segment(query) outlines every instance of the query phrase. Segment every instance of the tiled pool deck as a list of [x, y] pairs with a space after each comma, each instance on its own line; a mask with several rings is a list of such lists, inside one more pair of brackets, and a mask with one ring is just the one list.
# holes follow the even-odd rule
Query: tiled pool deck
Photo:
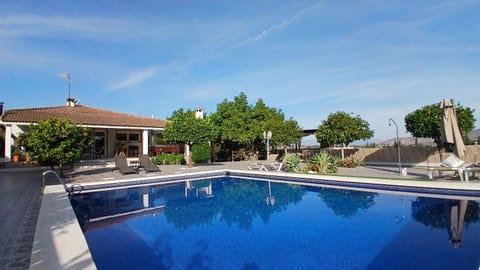
[[0, 169], [0, 265], [0, 269], [28, 269], [30, 261], [31, 249], [36, 225], [41, 202], [41, 197], [39, 193], [41, 173], [39, 170], [29, 171], [13, 171], [5, 172]]
[[[41, 204], [41, 198], [39, 194], [42, 168], [10, 168], [0, 170], [0, 269], [29, 269], [33, 241]], [[92, 166], [77, 166], [73, 169], [66, 171], [66, 180], [70, 183], [86, 185], [98, 182], [108, 182], [125, 181], [136, 178], [146, 178], [167, 175], [171, 176], [189, 173], [199, 173], [212, 171], [227, 170], [257, 173], [259, 172], [248, 171], [246, 162], [237, 162], [215, 163], [189, 168], [185, 166], [176, 165], [160, 166], [162, 172], [145, 174], [141, 169], [139, 174], [127, 175], [122, 175], [117, 171], [112, 171], [112, 163], [106, 162], [96, 164]], [[346, 178], [352, 181], [364, 181], [362, 177], [389, 178], [401, 178], [406, 180], [427, 179], [425, 169], [409, 168], [407, 176], [399, 176], [397, 167], [360, 167], [356, 168], [341, 168], [338, 174], [331, 179], [342, 179], [337, 175], [348, 176], [353, 176], [357, 178]], [[433, 183], [437, 186], [443, 186], [465, 188], [476, 190], [480, 190], [480, 181], [476, 178], [467, 183], [458, 181], [458, 178], [447, 178], [442, 180], [430, 181], [405, 181], [422, 187], [423, 185]], [[61, 237], [72, 223], [57, 223], [60, 237]], [[89, 268], [88, 264], [70, 262], [69, 269], [76, 269]], [[391, 180], [378, 179], [374, 182], [387, 182]], [[43, 236], [48, 238], [55, 234], [51, 233]], [[63, 251], [56, 250], [57, 256]], [[404, 181], [393, 181], [400, 184]], [[40, 269], [50, 269], [48, 268], [36, 267]]]

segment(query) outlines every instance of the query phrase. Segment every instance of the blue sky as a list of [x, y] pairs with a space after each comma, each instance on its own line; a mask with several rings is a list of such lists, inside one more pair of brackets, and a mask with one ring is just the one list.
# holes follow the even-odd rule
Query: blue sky
[[476, 110], [475, 117], [480, 120], [480, 1], [380, 1], [221, 1], [151, 1], [50, 1], [1, 0], [0, 5], [0, 99], [7, 109], [64, 105], [67, 94], [67, 82], [57, 75], [69, 71], [72, 75], [72, 95], [85, 105], [150, 117], [167, 118], [175, 109], [203, 107], [210, 114], [224, 98], [231, 100], [241, 92], [246, 93], [251, 104], [261, 97], [268, 106], [282, 109], [286, 117], [294, 117], [303, 128], [316, 128], [331, 113], [338, 111], [353, 113], [368, 121], [378, 140], [395, 137], [395, 129], [388, 126], [388, 119], [393, 117], [399, 125], [399, 136], [409, 136], [404, 129], [404, 115], [423, 106], [439, 102], [444, 98], [450, 98]]

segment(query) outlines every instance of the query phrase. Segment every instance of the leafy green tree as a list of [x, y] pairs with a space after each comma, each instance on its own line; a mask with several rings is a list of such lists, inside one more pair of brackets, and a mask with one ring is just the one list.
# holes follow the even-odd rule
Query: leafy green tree
[[213, 123], [217, 126], [218, 136], [219, 141], [229, 141], [240, 144], [247, 144], [252, 151], [254, 139], [259, 136], [257, 128], [251, 128], [255, 125], [252, 125], [253, 120], [252, 113], [252, 106], [248, 105], [247, 95], [241, 92], [239, 96], [234, 97], [234, 101], [229, 101], [225, 98], [224, 101], [217, 105], [217, 111], [212, 116]]
[[[439, 150], [443, 149], [443, 145], [441, 141], [441, 132], [442, 110], [439, 103], [436, 104], [428, 105], [414, 111], [406, 115], [405, 118], [406, 130], [411, 133], [414, 137], [421, 138], [433, 138]], [[467, 107], [463, 107], [458, 103], [455, 108], [456, 110], [459, 127], [463, 138], [466, 139], [469, 132], [473, 130], [475, 121], [474, 115], [473, 114], [475, 110]]]
[[301, 129], [296, 121], [292, 119], [286, 120], [282, 111], [278, 109], [269, 107], [264, 103], [262, 99], [258, 99], [254, 106], [249, 105], [246, 94], [242, 92], [231, 101], [225, 100], [221, 103], [217, 105], [217, 110], [212, 116], [213, 121], [218, 128], [218, 138], [217, 142], [230, 142], [230, 146], [232, 151], [234, 146], [244, 146], [251, 151], [255, 151], [257, 147], [263, 150], [263, 132], [267, 130], [271, 131], [273, 135], [270, 141], [272, 146], [284, 146], [298, 141], [301, 137]]
[[[195, 112], [191, 110], [184, 111], [183, 108], [176, 111], [174, 111], [171, 118], [169, 118], [170, 122], [165, 127], [163, 134], [165, 139], [171, 142], [185, 144], [191, 146], [196, 143], [207, 143], [215, 138], [215, 128], [211, 121], [208, 118], [200, 119], [195, 118]], [[189, 154], [188, 164], [191, 165], [191, 155]]]
[[353, 116], [345, 112], [338, 111], [340, 112], [333, 113], [328, 116], [327, 120], [323, 121], [315, 133], [318, 142], [323, 146], [333, 146], [337, 144], [347, 145], [354, 141], [364, 139], [368, 139], [373, 137], [374, 133], [369, 127], [369, 123], [358, 116]]
[[78, 126], [70, 119], [51, 119], [42, 121], [35, 125], [30, 126], [29, 130], [24, 134], [22, 140], [27, 151], [36, 156], [40, 164], [53, 167], [58, 165], [63, 175], [63, 165], [71, 164], [81, 159], [84, 148], [92, 143], [92, 139], [87, 129]]
[[297, 121], [292, 118], [279, 122], [276, 127], [272, 129], [273, 131], [272, 140], [274, 145], [280, 146], [284, 148], [285, 154], [287, 154], [287, 146], [295, 143], [299, 142], [302, 137], [302, 130], [299, 125]]

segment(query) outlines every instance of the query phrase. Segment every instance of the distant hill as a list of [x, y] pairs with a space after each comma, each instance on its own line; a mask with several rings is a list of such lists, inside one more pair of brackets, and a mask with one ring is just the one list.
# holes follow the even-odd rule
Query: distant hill
[[476, 129], [472, 130], [469, 134], [468, 132], [468, 137], [473, 141], [477, 141], [480, 136], [480, 129]]
[[[416, 138], [412, 137], [402, 137], [400, 138], [399, 138], [401, 145], [415, 145], [416, 143]], [[431, 138], [418, 138], [417, 141], [418, 144], [425, 145], [435, 145], [434, 140]], [[379, 143], [377, 144], [380, 145], [388, 146], [392, 146], [395, 144], [396, 138], [392, 138]]]

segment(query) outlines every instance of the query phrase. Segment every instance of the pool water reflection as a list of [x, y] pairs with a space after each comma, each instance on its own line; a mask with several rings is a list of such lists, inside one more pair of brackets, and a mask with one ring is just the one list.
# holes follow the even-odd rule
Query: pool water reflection
[[76, 195], [71, 199], [98, 269], [477, 269], [480, 261], [479, 201], [459, 200], [386, 194], [334, 188], [316, 187], [232, 178], [222, 178], [207, 180], [192, 181], [166, 186], [154, 186], [106, 191]]

